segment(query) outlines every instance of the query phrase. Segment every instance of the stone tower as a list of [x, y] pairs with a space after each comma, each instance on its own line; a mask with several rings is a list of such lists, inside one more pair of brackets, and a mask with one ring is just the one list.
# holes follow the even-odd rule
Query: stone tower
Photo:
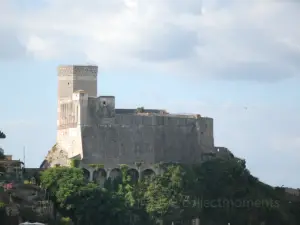
[[79, 90], [81, 90], [85, 91], [88, 95], [89, 96], [93, 97], [97, 97], [97, 79], [98, 67], [96, 66], [82, 66], [75, 65], [71, 66], [59, 66], [58, 69], [58, 100], [67, 99], [71, 98], [73, 93]]
[[60, 130], [59, 125], [63, 123], [61, 123], [62, 117], [61, 112], [63, 107], [62, 104], [66, 104], [72, 100], [73, 93], [77, 91], [83, 91], [92, 97], [97, 97], [97, 80], [98, 66], [85, 66], [71, 65], [69, 66], [58, 66], [58, 88], [57, 117], [57, 125]]
[[[85, 122], [78, 117], [82, 117], [84, 112], [82, 110], [83, 106], [87, 104], [87, 96], [97, 97], [97, 78], [98, 66], [85, 66], [72, 65], [68, 66], [58, 66], [58, 91], [57, 114], [57, 144], [65, 149], [71, 146], [64, 146], [64, 143], [66, 143], [66, 139], [71, 131], [75, 129], [79, 125], [80, 121]], [[79, 132], [77, 132], [77, 136], [79, 136]]]

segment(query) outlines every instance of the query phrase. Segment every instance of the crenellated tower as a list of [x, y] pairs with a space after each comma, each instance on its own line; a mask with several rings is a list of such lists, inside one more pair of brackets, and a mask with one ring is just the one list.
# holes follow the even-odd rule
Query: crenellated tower
[[70, 66], [59, 66], [58, 69], [58, 99], [60, 99], [71, 98], [73, 93], [79, 90], [83, 90], [91, 97], [97, 97], [97, 79], [98, 67], [96, 66], [84, 66], [72, 65]]
[[57, 122], [57, 129], [59, 130], [74, 127], [78, 119], [78, 104], [75, 102], [73, 102], [73, 93], [80, 91], [82, 93], [84, 92], [87, 96], [92, 97], [97, 97], [97, 80], [98, 66], [82, 66], [72, 65], [70, 66], [58, 66], [58, 85]]

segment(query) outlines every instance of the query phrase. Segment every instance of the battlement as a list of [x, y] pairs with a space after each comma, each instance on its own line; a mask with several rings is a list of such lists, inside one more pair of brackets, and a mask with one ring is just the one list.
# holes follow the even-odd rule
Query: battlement
[[[133, 109], [115, 109], [116, 114], [136, 114], [137, 110], [137, 108]], [[166, 110], [156, 109], [144, 109], [143, 112], [144, 113], [160, 114], [161, 113], [168, 114]]]
[[[186, 118], [197, 119], [202, 118], [200, 115], [201, 114], [175, 114], [169, 113], [171, 114], [167, 114], [163, 116], [171, 117], [182, 118]], [[206, 117], [202, 117], [204, 118]]]
[[169, 114], [148, 114], [144, 113], [138, 114], [140, 113], [136, 114], [116, 114], [115, 117], [115, 123], [117, 124], [130, 125], [135, 125], [156, 126], [181, 126], [194, 125], [197, 120], [205, 122], [205, 120], [209, 119], [212, 120], [211, 118], [203, 117], [198, 118], [194, 116], [190, 115], [181, 116]]
[[72, 75], [79, 76], [86, 76], [90, 75], [90, 73], [97, 76], [98, 70], [98, 66], [90, 65], [59, 65], [57, 71], [58, 71], [58, 75], [59, 77], [66, 76], [74, 76]]

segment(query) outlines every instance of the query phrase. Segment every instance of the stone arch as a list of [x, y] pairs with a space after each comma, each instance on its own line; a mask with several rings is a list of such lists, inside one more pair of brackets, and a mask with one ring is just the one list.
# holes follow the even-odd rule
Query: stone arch
[[110, 172], [109, 177], [110, 178], [113, 180], [117, 178], [118, 177], [122, 177], [122, 174], [121, 169], [117, 168], [113, 168]]
[[103, 187], [107, 177], [107, 173], [106, 173], [105, 169], [101, 168], [96, 170], [93, 172], [93, 181], [97, 183], [98, 184]]
[[88, 171], [86, 168], [82, 168], [84, 177], [86, 180], [87, 181], [89, 181], [90, 175], [89, 169]]
[[142, 173], [142, 177], [145, 178], [149, 178], [156, 175], [154, 171], [154, 170], [148, 168], [148, 169], [143, 170]]
[[139, 178], [139, 173], [136, 169], [132, 168], [129, 168], [127, 171], [127, 175], [130, 176], [132, 181], [137, 182]]

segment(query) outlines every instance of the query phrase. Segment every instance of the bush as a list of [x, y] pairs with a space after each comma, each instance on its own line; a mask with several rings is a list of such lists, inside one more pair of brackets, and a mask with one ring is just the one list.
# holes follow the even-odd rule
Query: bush
[[1, 209], [5, 208], [6, 204], [5, 203], [0, 201], [0, 209]]
[[73, 168], [78, 168], [80, 164], [80, 160], [76, 159], [72, 159], [70, 163], [70, 166]]
[[61, 217], [60, 224], [61, 225], [71, 225], [72, 223], [71, 219], [67, 217], [63, 217], [62, 219]]

